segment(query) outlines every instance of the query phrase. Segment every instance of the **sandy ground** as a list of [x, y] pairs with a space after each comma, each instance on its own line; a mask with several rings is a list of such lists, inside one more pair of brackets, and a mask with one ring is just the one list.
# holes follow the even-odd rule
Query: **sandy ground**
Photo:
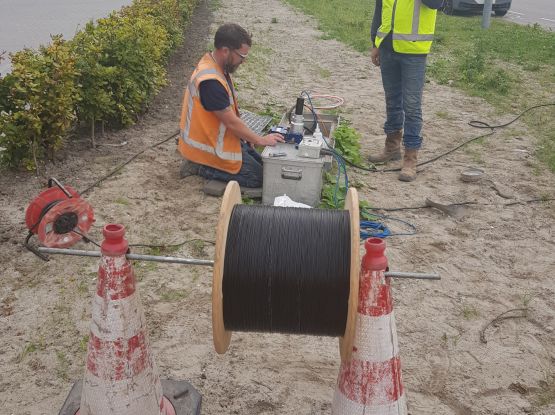
[[[351, 178], [361, 186], [359, 194], [373, 205], [392, 208], [423, 205], [426, 197], [442, 203], [473, 201], [457, 219], [434, 209], [402, 210], [389, 215], [414, 223], [419, 233], [414, 236], [389, 238], [387, 251], [392, 269], [407, 271], [437, 271], [444, 277], [440, 282], [394, 281], [394, 293], [404, 380], [411, 415], [555, 414], [555, 282], [554, 227], [555, 207], [554, 202], [504, 205], [515, 201], [554, 196], [555, 180], [533, 157], [535, 141], [522, 123], [425, 166], [415, 183], [400, 183], [394, 174], [351, 172]], [[176, 131], [184, 83], [221, 22], [237, 21], [252, 31], [255, 44], [250, 62], [239, 70], [237, 78], [241, 101], [256, 109], [290, 107], [301, 90], [308, 89], [338, 95], [346, 100], [341, 112], [362, 133], [364, 154], [381, 145], [384, 108], [379, 71], [370, 67], [369, 58], [333, 40], [324, 40], [315, 21], [277, 0], [222, 0], [218, 9], [203, 2], [187, 34], [187, 43], [175, 55], [170, 66], [170, 82], [134, 128], [105, 134], [104, 143], [130, 142], [121, 148], [103, 147], [91, 151], [85, 137], [73, 140], [64, 159], [44, 168], [39, 178], [27, 173], [3, 172], [0, 179], [0, 414], [57, 414], [74, 380], [82, 378], [91, 299], [95, 284], [97, 261], [84, 258], [57, 257], [45, 264], [20, 246], [25, 236], [24, 210], [51, 176], [82, 190], [129, 156]], [[339, 363], [337, 339], [299, 336], [234, 333], [229, 353], [219, 356], [212, 347], [210, 310], [211, 268], [148, 263], [135, 263], [154, 353], [163, 377], [189, 380], [203, 395], [203, 414], [329, 414]], [[130, 243], [177, 243], [198, 239], [208, 242], [189, 242], [170, 254], [211, 259], [220, 199], [203, 195], [201, 178], [178, 179], [179, 157], [173, 140], [147, 152], [85, 196], [94, 208], [97, 220], [90, 234], [101, 240], [101, 227], [108, 222], [124, 223]], [[425, 144], [421, 159], [430, 158], [477, 134], [466, 123], [473, 118], [494, 121], [499, 117], [488, 104], [432, 82], [425, 87]], [[467, 166], [480, 166], [509, 199], [504, 198], [486, 181], [471, 184], [460, 181], [460, 172]], [[487, 344], [480, 343], [479, 334], [484, 326], [506, 310], [527, 308], [527, 317], [503, 320], [487, 329]], [[397, 232], [404, 229], [390, 222]]]

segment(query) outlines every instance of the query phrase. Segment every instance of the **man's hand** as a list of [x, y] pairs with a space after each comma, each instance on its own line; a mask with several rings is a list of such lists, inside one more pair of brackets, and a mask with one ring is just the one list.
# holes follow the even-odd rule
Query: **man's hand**
[[213, 112], [222, 123], [233, 132], [236, 137], [239, 137], [252, 145], [268, 146], [267, 145], [273, 146], [278, 142], [284, 142], [284, 139], [282, 135], [277, 133], [272, 133], [262, 137], [253, 131], [238, 117], [234, 111], [229, 110], [229, 107], [224, 110]]
[[371, 53], [371, 59], [372, 63], [376, 66], [380, 66], [380, 59], [379, 52], [379, 48], [373, 47]]
[[285, 142], [284, 138], [281, 134], [277, 133], [272, 133], [262, 137], [261, 141], [257, 144], [267, 146], [274, 146], [276, 143], [281, 142], [281, 143]]

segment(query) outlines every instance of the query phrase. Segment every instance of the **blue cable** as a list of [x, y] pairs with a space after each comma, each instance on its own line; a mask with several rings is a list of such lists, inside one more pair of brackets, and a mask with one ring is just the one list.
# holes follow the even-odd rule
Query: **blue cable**
[[376, 217], [384, 220], [395, 221], [401, 223], [411, 229], [411, 232], [398, 233], [394, 233], [390, 232], [389, 236], [409, 236], [414, 235], [418, 232], [417, 231], [416, 227], [412, 224], [406, 221], [396, 218], [389, 216], [378, 214], [373, 212], [369, 212], [365, 209], [360, 210], [370, 216]]
[[379, 222], [369, 221], [360, 221], [360, 239], [364, 240], [371, 237], [385, 238], [392, 235], [391, 231], [383, 224]]

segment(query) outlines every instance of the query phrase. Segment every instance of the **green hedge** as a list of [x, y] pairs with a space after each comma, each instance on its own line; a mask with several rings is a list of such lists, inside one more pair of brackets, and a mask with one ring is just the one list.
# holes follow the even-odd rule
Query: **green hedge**
[[95, 122], [117, 126], [126, 126], [132, 124], [146, 107], [149, 101], [166, 82], [165, 65], [170, 54], [183, 40], [183, 30], [198, 0], [135, 0], [131, 6], [125, 7], [105, 18], [89, 23], [70, 41], [65, 41], [59, 36], [53, 37], [50, 45], [40, 47], [38, 51], [26, 49], [12, 55], [12, 71], [0, 80], [0, 163], [13, 167], [23, 166], [29, 169], [35, 168], [40, 160], [51, 156], [62, 147], [72, 128], [80, 121], [94, 126]]
[[80, 119], [88, 121], [100, 121], [119, 124], [125, 126], [133, 123], [135, 117], [142, 109], [148, 100], [165, 81], [164, 59], [169, 49], [169, 40], [166, 30], [161, 26], [157, 25], [152, 17], [129, 17], [118, 13], [104, 19], [99, 19], [96, 24], [90, 23], [73, 38], [72, 44], [76, 59], [76, 67], [79, 73], [80, 98], [77, 104], [77, 113]]
[[78, 99], [76, 80], [75, 60], [70, 46], [59, 37], [54, 37], [51, 44], [40, 48], [38, 52], [27, 49], [12, 55], [12, 72], [0, 81], [0, 133], [1, 161], [11, 166], [23, 165], [29, 169], [33, 169], [38, 161], [46, 156], [50, 156], [63, 145], [64, 140], [75, 119], [75, 105]]

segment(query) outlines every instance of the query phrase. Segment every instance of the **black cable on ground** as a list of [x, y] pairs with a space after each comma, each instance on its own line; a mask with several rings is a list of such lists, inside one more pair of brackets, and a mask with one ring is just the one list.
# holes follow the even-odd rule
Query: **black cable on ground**
[[506, 127], [510, 125], [519, 119], [525, 114], [530, 111], [538, 108], [551, 106], [555, 106], [555, 103], [548, 103], [546, 104], [541, 104], [530, 107], [520, 113], [517, 117], [510, 121], [506, 123], [492, 126], [484, 122], [475, 120], [469, 122], [469, 126], [470, 125], [476, 128], [502, 128]]
[[[428, 160], [418, 163], [417, 167], [431, 163], [453, 152], [470, 143], [479, 139], [493, 135], [496, 128], [503, 128], [511, 125], [527, 113], [535, 109], [544, 107], [555, 106], [555, 103], [548, 103], [546, 104], [539, 104], [526, 109], [515, 118], [508, 122], [503, 124], [491, 125], [485, 122], [477, 120], [473, 120], [468, 123], [471, 126], [475, 128], [486, 129], [490, 129], [490, 132], [473, 138], [466, 141], [452, 149]], [[357, 169], [370, 172], [396, 172], [401, 170], [401, 168], [379, 169], [375, 168], [368, 168], [354, 164], [348, 160], [345, 160], [346, 163]]]
[[521, 201], [517, 201], [504, 204], [503, 206], [510, 206], [518, 204], [542, 202], [554, 201], [555, 199], [555, 198], [534, 198], [536, 199], [532, 199]]
[[[428, 160], [416, 164], [418, 168], [419, 167], [433, 162], [457, 150], [473, 141], [493, 135], [495, 132], [494, 127], [490, 127], [493, 129], [489, 133], [475, 137], [466, 141], [452, 149]], [[397, 167], [399, 168], [394, 168], [378, 170], [376, 171], [383, 172], [394, 172], [401, 171], [401, 167]], [[481, 128], [487, 128], [485, 127], [478, 127]]]
[[179, 134], [179, 130], [174, 133], [168, 137], [164, 138], [163, 140], [145, 148], [131, 157], [129, 159], [122, 163], [109, 173], [98, 180], [84, 190], [79, 193], [81, 195], [85, 194], [104, 181], [116, 173], [136, 158], [141, 155], [148, 150], [155, 148], [165, 143], [175, 137]]
[[[375, 207], [366, 207], [363, 209], [370, 210], [385, 211], [390, 212], [394, 211], [411, 210], [417, 210], [431, 208], [434, 206], [420, 205], [422, 206], [404, 207], [391, 208]], [[555, 201], [555, 198], [534, 198], [536, 199], [521, 200], [508, 203], [502, 204], [502, 206], [511, 206], [519, 204], [526, 204], [531, 203], [544, 202]], [[483, 203], [473, 202], [467, 201], [469, 202], [452, 203], [448, 206], [464, 206], [468, 205], [487, 206], [491, 206], [496, 204], [490, 203]]]

